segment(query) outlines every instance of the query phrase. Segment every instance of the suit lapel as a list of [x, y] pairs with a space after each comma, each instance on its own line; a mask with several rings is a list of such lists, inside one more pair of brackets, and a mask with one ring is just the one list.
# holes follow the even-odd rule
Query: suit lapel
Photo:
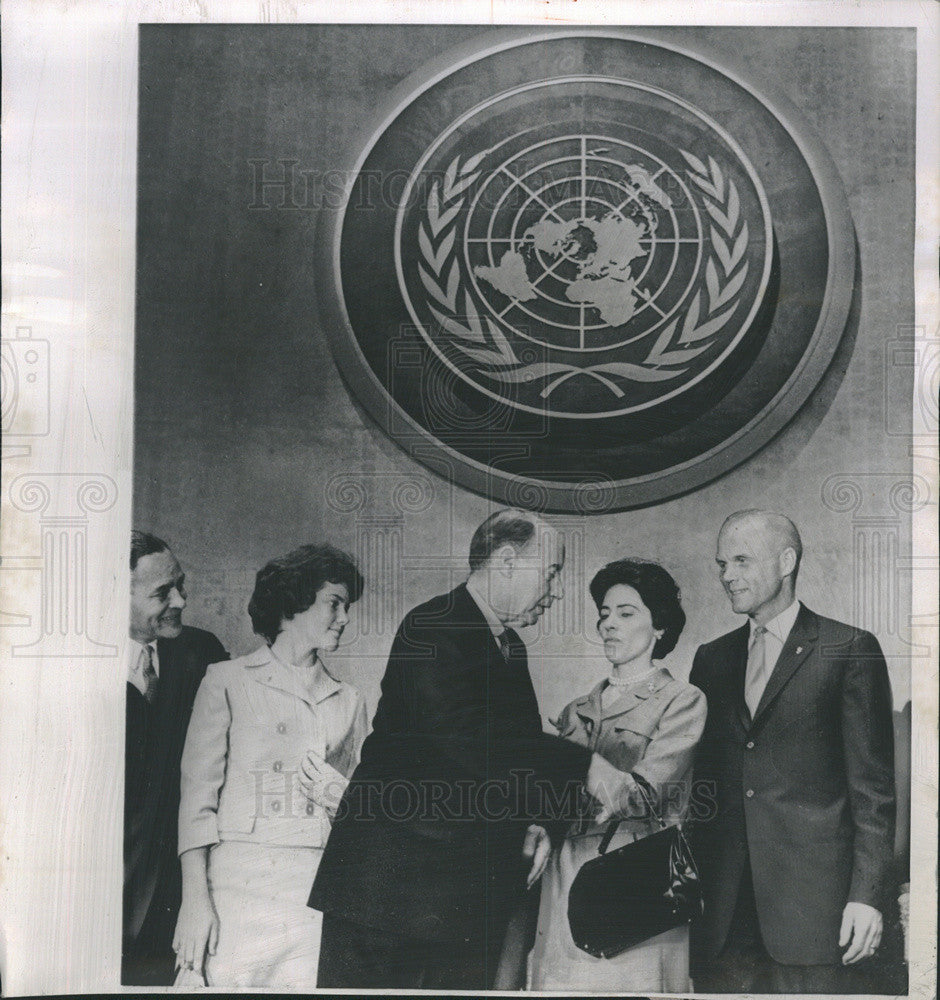
[[464, 584], [455, 589], [453, 603], [454, 621], [468, 630], [468, 651], [473, 650], [472, 655], [478, 656], [483, 642], [485, 689], [494, 700], [487, 709], [499, 716], [504, 713], [514, 717], [520, 731], [541, 732], [541, 719], [537, 698], [528, 668], [527, 648], [515, 630], [507, 629], [509, 644], [509, 661], [505, 659], [492, 629], [482, 611]]
[[[488, 668], [504, 668], [506, 664], [502, 651], [490, 625], [476, 601], [467, 588], [466, 584], [462, 584], [453, 591], [453, 617], [454, 625], [468, 630], [468, 639], [471, 648], [479, 655], [480, 643], [484, 643], [485, 657]], [[522, 647], [523, 665], [527, 665], [527, 656], [524, 645], [518, 635], [513, 630], [509, 630], [511, 660], [516, 658], [518, 646]]]
[[731, 634], [731, 696], [735, 715], [740, 724], [745, 731], [751, 727], [751, 717], [744, 698], [744, 691], [750, 630], [747, 624]]
[[158, 669], [159, 673], [158, 690], [160, 697], [168, 703], [175, 701], [179, 696], [179, 691], [182, 672], [178, 659], [178, 640], [157, 639]]
[[590, 692], [575, 703], [575, 711], [583, 723], [585, 731], [589, 736], [593, 736], [599, 726], [601, 717], [601, 709], [600, 694], [603, 682], [599, 682]]
[[660, 667], [653, 675], [639, 682], [635, 682], [624, 686], [616, 693], [613, 700], [604, 708], [602, 696], [606, 682], [600, 682], [588, 697], [593, 698], [600, 707], [599, 713], [601, 721], [613, 719], [632, 711], [645, 702], [667, 684], [674, 679], [667, 669]]
[[149, 743], [148, 751], [151, 757], [145, 764], [149, 777], [156, 787], [162, 787], [165, 781], [179, 782], [178, 757], [186, 733], [182, 718], [183, 688], [186, 678], [183, 660], [185, 648], [180, 639], [158, 639], [159, 675], [156, 699], [150, 708], [153, 739]]
[[178, 719], [183, 698], [183, 686], [186, 680], [186, 673], [182, 659], [186, 654], [180, 639], [169, 640], [157, 639], [157, 653], [159, 658], [157, 695], [154, 704], [158, 717], [164, 719]]
[[299, 675], [290, 668], [276, 659], [268, 647], [261, 647], [245, 665], [254, 668], [249, 672], [253, 680], [263, 686], [272, 688], [291, 695], [312, 706], [314, 697], [304, 685]]
[[754, 716], [754, 724], [760, 721], [773, 701], [797, 670], [814, 650], [818, 639], [818, 629], [816, 616], [801, 604], [796, 620], [784, 645], [779, 658], [769, 679]]

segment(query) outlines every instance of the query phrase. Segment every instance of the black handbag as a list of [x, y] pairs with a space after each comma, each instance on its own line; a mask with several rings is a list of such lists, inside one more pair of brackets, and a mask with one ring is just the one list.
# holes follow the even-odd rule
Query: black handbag
[[680, 826], [667, 826], [655, 809], [642, 781], [638, 778], [637, 785], [650, 812], [660, 825], [660, 831], [607, 853], [607, 849], [620, 821], [612, 819], [598, 848], [598, 857], [583, 863], [570, 888], [568, 899], [568, 919], [573, 940], [580, 949], [597, 958], [611, 958], [648, 939], [690, 921], [701, 914], [703, 904], [699, 877], [691, 851]]

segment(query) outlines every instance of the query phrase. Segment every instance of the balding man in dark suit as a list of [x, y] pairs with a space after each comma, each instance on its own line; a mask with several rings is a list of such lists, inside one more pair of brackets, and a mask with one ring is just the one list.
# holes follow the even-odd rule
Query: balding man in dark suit
[[694, 978], [696, 993], [875, 993], [866, 965], [881, 943], [892, 868], [895, 812], [891, 696], [885, 660], [873, 635], [815, 613], [795, 599], [795, 583], [803, 546], [793, 522], [779, 514], [750, 509], [728, 517], [719, 534], [716, 563], [734, 611], [748, 616], [747, 625], [699, 648], [689, 680], [707, 695], [709, 710], [695, 771], [697, 785], [714, 793], [716, 811], [695, 828], [696, 855], [706, 896], [705, 916], [697, 930], [698, 973]]
[[583, 781], [609, 815], [625, 791], [623, 774], [586, 748], [543, 732], [524, 647], [513, 626], [531, 626], [562, 592], [559, 579], [565, 552], [556, 531], [530, 512], [507, 510], [492, 515], [477, 529], [470, 546], [470, 578], [466, 583], [411, 610], [399, 628], [392, 646], [372, 733], [363, 745], [361, 761], [347, 789], [316, 876], [309, 904], [325, 912], [317, 988], [474, 990], [493, 989], [505, 932], [511, 915], [549, 852], [543, 824], [574, 804]]

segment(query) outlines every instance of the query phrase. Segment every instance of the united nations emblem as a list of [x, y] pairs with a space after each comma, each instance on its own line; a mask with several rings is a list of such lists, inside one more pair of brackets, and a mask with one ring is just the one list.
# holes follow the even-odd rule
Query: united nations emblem
[[[517, 407], [575, 419], [630, 413], [673, 398], [721, 364], [741, 341], [759, 311], [769, 281], [772, 259], [772, 226], [768, 204], [755, 171], [730, 136], [705, 115], [675, 97], [635, 83], [592, 77], [573, 77], [502, 93], [454, 122], [418, 162], [403, 197], [396, 225], [396, 263], [400, 290], [414, 322], [443, 362], [481, 391]], [[563, 120], [571, 107], [590, 108], [595, 119]], [[473, 141], [492, 138], [496, 122], [503, 139], [476, 152]]]
[[[521, 486], [546, 509], [612, 509], [652, 502], [702, 483], [742, 459], [742, 435], [754, 450], [790, 418], [824, 372], [845, 326], [854, 284], [854, 246], [847, 208], [832, 164], [791, 108], [781, 110], [709, 62], [651, 38], [599, 31], [504, 37], [454, 54], [452, 65], [431, 67], [403, 86], [357, 158], [341, 209], [326, 215], [320, 277], [338, 361], [351, 389], [390, 435], [422, 461], [462, 484], [513, 502]], [[798, 287], [798, 302], [780, 295]]]

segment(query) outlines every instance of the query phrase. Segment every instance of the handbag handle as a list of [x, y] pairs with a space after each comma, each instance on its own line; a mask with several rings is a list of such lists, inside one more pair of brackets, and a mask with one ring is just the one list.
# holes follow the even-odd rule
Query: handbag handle
[[[645, 780], [639, 776], [631, 772], [631, 776], [640, 792], [645, 804], [654, 818], [663, 830], [667, 829], [667, 825], [654, 806], [652, 798], [647, 789]], [[622, 820], [617, 818], [611, 820], [606, 829], [598, 848], [598, 855], [604, 855], [609, 847], [613, 837]]]
[[[634, 774], [633, 776], [649, 809], [660, 825], [663, 830], [667, 829], [667, 825], [663, 819], [657, 812], [653, 804], [649, 788], [644, 779]], [[695, 876], [699, 877], [697, 865], [687, 840], [683, 832], [681, 822], [676, 826], [678, 842], [685, 853], [685, 859]]]
[[640, 792], [645, 804], [654, 818], [659, 824], [662, 830], [667, 829], [667, 825], [663, 818], [656, 810], [648, 783], [642, 777], [631, 772], [631, 775], [634, 779], [636, 785]]
[[621, 822], [621, 819], [612, 819], [608, 825], [601, 841], [598, 847], [598, 854], [601, 855], [605, 854], [614, 835]]

